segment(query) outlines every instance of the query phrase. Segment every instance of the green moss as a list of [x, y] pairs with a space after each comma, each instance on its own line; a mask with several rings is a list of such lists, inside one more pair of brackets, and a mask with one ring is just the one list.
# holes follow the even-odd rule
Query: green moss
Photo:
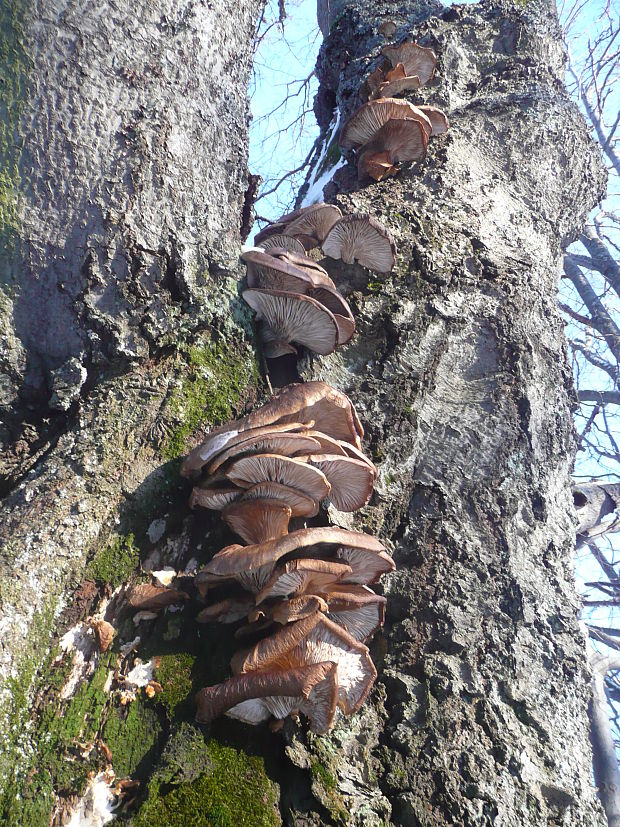
[[240, 350], [223, 343], [216, 344], [209, 342], [205, 346], [189, 348], [189, 363], [193, 373], [181, 381], [181, 386], [172, 395], [167, 406], [167, 413], [176, 423], [161, 453], [169, 460], [185, 452], [186, 438], [203, 423], [219, 424], [231, 418], [234, 409], [243, 394], [251, 384], [257, 384], [259, 374], [257, 363], [247, 347]]
[[119, 706], [113, 709], [106, 722], [103, 732], [103, 740], [111, 751], [113, 767], [117, 777], [145, 777], [151, 770], [153, 753], [155, 753], [162, 734], [162, 727], [156, 711], [138, 699], [126, 707]]
[[311, 774], [314, 779], [319, 782], [326, 791], [332, 791], [337, 789], [337, 780], [328, 771], [318, 759], [313, 759], [311, 766]]
[[71, 669], [71, 656], [58, 663], [53, 662], [41, 680], [47, 688], [48, 696], [41, 705], [31, 741], [31, 750], [26, 764], [20, 768], [4, 791], [0, 806], [0, 822], [8, 827], [47, 827], [55, 801], [55, 793], [79, 793], [85, 786], [89, 773], [97, 767], [99, 758], [95, 749], [86, 760], [81, 755], [85, 746], [95, 741], [108, 698], [103, 689], [114, 656], [110, 654], [101, 661], [90, 680], [81, 685], [71, 700], [64, 704], [58, 698], [58, 692], [64, 684]]
[[27, 0], [4, 0], [0, 6], [0, 260], [10, 257], [14, 251], [20, 225], [18, 201], [20, 178], [18, 166], [20, 157], [20, 142], [18, 135], [19, 122], [26, 98], [26, 90], [31, 67], [31, 62], [25, 47], [24, 22], [32, 15]]
[[[157, 774], [149, 784], [148, 796], [133, 822], [134, 827], [248, 827], [277, 827], [282, 824], [277, 807], [277, 788], [270, 780], [265, 771], [263, 760], [211, 740], [197, 751], [207, 769], [196, 780], [181, 783], [170, 790], [161, 786], [165, 778]], [[192, 743], [192, 750], [198, 750], [195, 739]]]
[[156, 696], [157, 702], [164, 706], [170, 718], [174, 717], [178, 707], [183, 704], [191, 698], [193, 687], [192, 673], [196, 657], [188, 653], [163, 654], [156, 669], [156, 678], [162, 686], [163, 691]]
[[116, 587], [128, 579], [138, 566], [140, 558], [140, 551], [134, 541], [134, 537], [131, 533], [125, 536], [116, 537], [102, 550], [97, 553], [95, 557], [86, 567], [85, 578]]

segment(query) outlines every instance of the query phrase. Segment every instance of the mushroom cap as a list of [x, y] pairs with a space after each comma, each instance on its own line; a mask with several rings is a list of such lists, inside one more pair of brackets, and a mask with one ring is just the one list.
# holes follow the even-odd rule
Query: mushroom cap
[[223, 599], [204, 608], [196, 617], [196, 621], [200, 623], [218, 622], [226, 624], [233, 623], [247, 616], [248, 613], [252, 608], [254, 604], [253, 598], [249, 597], [229, 598]]
[[307, 426], [311, 423], [318, 429], [334, 437], [360, 446], [360, 439], [365, 434], [352, 404], [346, 395], [322, 381], [287, 385], [267, 403], [243, 418], [219, 427], [210, 432], [204, 442], [190, 453], [184, 462], [181, 471], [183, 476], [190, 477], [214, 456], [229, 447], [238, 436], [245, 439], [243, 432], [268, 426], [270, 430], [298, 430], [301, 422]]
[[319, 245], [326, 236], [334, 222], [342, 216], [340, 209], [334, 205], [322, 203], [317, 203], [295, 211], [279, 220], [288, 219], [283, 234], [294, 236], [299, 239], [307, 251]]
[[232, 458], [239, 458], [244, 455], [256, 453], [275, 453], [285, 456], [293, 456], [297, 454], [305, 454], [317, 451], [320, 447], [319, 441], [305, 434], [307, 433], [272, 431], [256, 435], [246, 431], [247, 440], [238, 441], [218, 455], [212, 460], [207, 469], [209, 474], [213, 474], [223, 465]]
[[305, 269], [297, 267], [285, 258], [268, 253], [253, 249], [242, 253], [241, 257], [247, 266], [247, 279], [249, 288], [257, 288], [272, 289], [293, 292], [305, 293], [309, 287], [315, 285], [311, 276]]
[[248, 652], [239, 652], [232, 659], [231, 664], [234, 674], [244, 674], [249, 672], [291, 668], [304, 664], [324, 662], [326, 658], [338, 665], [338, 704], [348, 716], [359, 709], [373, 684], [377, 673], [366, 646], [357, 641], [343, 629], [328, 619], [323, 613], [316, 614], [287, 625], [256, 645]]
[[269, 327], [264, 325], [261, 332], [262, 342], [262, 348], [265, 358], [270, 359], [274, 359], [288, 355], [293, 355], [297, 356], [297, 348], [289, 343], [282, 342], [277, 339], [276, 335]]
[[181, 603], [188, 598], [187, 594], [178, 590], [165, 587], [142, 583], [132, 586], [127, 595], [127, 604], [130, 608], [140, 610], [158, 610], [177, 603]]
[[377, 582], [382, 575], [394, 571], [395, 567], [393, 559], [383, 550], [378, 552], [373, 549], [357, 547], [343, 546], [336, 551], [336, 557], [352, 567], [353, 573], [344, 577], [342, 582], [354, 584], [369, 584]]
[[366, 175], [376, 181], [380, 181], [387, 177], [396, 175], [398, 172], [398, 167], [392, 164], [389, 160], [389, 156], [386, 151], [376, 152], [373, 150], [367, 150], [362, 153], [358, 159], [358, 180], [363, 181]]
[[281, 719], [296, 711], [301, 711], [309, 718], [311, 731], [321, 734], [327, 732], [332, 724], [338, 697], [337, 666], [334, 662], [321, 662], [286, 670], [270, 670], [263, 672], [254, 672], [234, 677], [225, 683], [203, 689], [196, 696], [197, 710], [196, 720], [203, 723], [213, 720], [223, 713], [251, 724], [256, 724], [272, 716]]
[[259, 483], [268, 481], [280, 483], [303, 492], [318, 501], [327, 497], [330, 491], [330, 485], [323, 473], [306, 462], [298, 459], [284, 457], [274, 454], [257, 454], [238, 459], [226, 470], [226, 476], [233, 482], [243, 488], [248, 488]]
[[300, 255], [290, 252], [277, 252], [274, 250], [271, 254], [280, 259], [305, 272], [310, 278], [314, 287], [327, 286], [335, 289], [335, 284], [325, 269], [317, 262], [305, 255]]
[[[301, 529], [265, 543], [243, 547], [235, 545], [226, 548], [217, 553], [196, 578], [203, 572], [222, 578], [231, 578], [242, 572], [251, 572], [271, 565], [270, 576], [279, 559], [289, 554], [319, 546], [339, 546], [337, 553], [343, 552], [343, 561], [353, 568], [352, 578], [359, 569], [359, 560], [354, 556], [354, 551], [366, 552], [374, 558], [384, 552], [384, 547], [376, 538], [364, 533], [329, 527], [319, 527]], [[354, 562], [350, 563], [344, 559], [344, 553], [349, 553]], [[314, 548], [313, 556], [319, 556], [323, 550]], [[395, 566], [388, 555], [391, 566], [387, 570], [392, 570]], [[360, 582], [352, 580], [348, 577], [346, 582]], [[366, 562], [362, 556], [361, 561]]]
[[305, 249], [299, 240], [293, 237], [278, 233], [269, 236], [262, 241], [257, 245], [261, 247], [266, 251], [271, 251], [272, 248], [285, 249], [293, 253], [300, 255], [304, 255]]
[[287, 533], [292, 510], [290, 506], [272, 499], [257, 498], [232, 503], [223, 510], [222, 516], [227, 525], [248, 544], [257, 544], [283, 536]]
[[340, 580], [344, 577], [352, 574], [352, 569], [348, 565], [326, 560], [310, 559], [297, 559], [276, 567], [272, 575], [256, 597], [257, 606], [265, 600], [280, 597], [296, 597], [305, 592], [312, 593], [320, 592], [323, 588]]
[[327, 454], [316, 454], [309, 457], [309, 462], [323, 472], [331, 486], [329, 499], [336, 509], [345, 512], [352, 512], [366, 505], [372, 494], [376, 476], [371, 467], [364, 461], [350, 457]]
[[324, 613], [328, 613], [328, 605], [325, 599], [313, 594], [303, 594], [287, 600], [278, 600], [271, 604], [255, 608], [249, 612], [248, 619], [253, 622], [263, 619], [270, 619], [282, 625], [298, 620], [320, 611]]
[[364, 641], [377, 631], [384, 623], [386, 598], [376, 594], [366, 587], [344, 586], [336, 583], [328, 593], [322, 593], [322, 597], [326, 601], [329, 619], [341, 626], [358, 641]]
[[198, 506], [214, 510], [222, 510], [225, 506], [234, 501], [240, 496], [241, 492], [238, 487], [231, 486], [223, 488], [212, 488], [199, 486], [195, 486], [191, 492], [189, 504], [192, 509]]
[[346, 263], [350, 264], [356, 261], [361, 265], [377, 272], [384, 273], [391, 271], [395, 263], [396, 248], [393, 239], [384, 227], [372, 217], [364, 214], [352, 214], [345, 217], [335, 224], [323, 244], [323, 252], [332, 258], [341, 259]]
[[[206, 441], [191, 451], [184, 461], [181, 471], [182, 475], [187, 477], [193, 475], [212, 459], [231, 447], [252, 437], [257, 437], [267, 433], [284, 432], [294, 432], [307, 429], [309, 424], [300, 422], [290, 421], [279, 423], [275, 420], [262, 424], [260, 416], [262, 408], [242, 419], [212, 431], [208, 436]], [[223, 432], [228, 436], [225, 441], [218, 438], [222, 436], [222, 429], [230, 426], [230, 430]], [[256, 426], [251, 425], [255, 420]], [[263, 407], [268, 408], [269, 404]], [[269, 419], [268, 414], [265, 419]]]
[[422, 85], [426, 84], [433, 76], [435, 71], [437, 60], [436, 56], [433, 50], [429, 48], [423, 47], [414, 42], [405, 42], [399, 45], [393, 45], [387, 46], [382, 49], [382, 54], [388, 58], [394, 67], [399, 63], [403, 64], [407, 76], [417, 75]]
[[255, 243], [260, 244], [271, 235], [282, 234], [297, 238], [306, 250], [312, 249], [320, 244], [332, 225], [342, 214], [338, 207], [323, 203], [317, 203], [296, 210], [283, 216], [275, 223], [265, 228], [255, 236]]
[[[420, 88], [421, 84], [418, 75], [409, 76], [395, 78], [381, 84], [377, 91], [372, 93], [370, 100], [375, 100], [384, 97], [388, 97], [393, 98], [408, 91], [414, 91]], [[422, 109], [422, 107], [417, 108]]]
[[346, 344], [351, 339], [355, 332], [355, 320], [349, 305], [336, 289], [325, 286], [311, 289], [308, 294], [326, 308], [332, 313], [336, 321], [338, 329], [338, 345]]
[[371, 95], [375, 93], [379, 88], [381, 84], [385, 82], [385, 77], [383, 69], [379, 67], [372, 72], [366, 79], [366, 83]]
[[[373, 177], [371, 166], [379, 158], [385, 158], [390, 166], [400, 162], [424, 159], [426, 152], [428, 136], [418, 121], [403, 119], [390, 119], [385, 123], [372, 140], [361, 149], [358, 160], [358, 170], [360, 174], [364, 171]], [[387, 174], [391, 174], [389, 167]]]
[[256, 311], [259, 318], [263, 319], [282, 343], [296, 342], [321, 355], [327, 355], [335, 350], [338, 343], [338, 326], [333, 314], [318, 302], [308, 296], [275, 290], [259, 289], [248, 289], [242, 292], [243, 299]]
[[[312, 436], [320, 445], [320, 453], [326, 453], [344, 456], [349, 455], [341, 442], [319, 431], [313, 430], [308, 430], [307, 432], [308, 436]], [[344, 443], [348, 445], [351, 443]]]
[[418, 107], [429, 119], [431, 123], [432, 129], [431, 135], [435, 136], [446, 133], [449, 128], [449, 123], [447, 117], [443, 111], [437, 107], [426, 105], [422, 105]]
[[259, 483], [245, 490], [240, 497], [240, 501], [248, 501], [255, 498], [261, 498], [285, 503], [292, 509], [291, 517], [315, 517], [318, 513], [318, 502], [304, 493], [289, 486], [269, 481]]
[[430, 120], [416, 107], [407, 101], [393, 98], [379, 98], [381, 99], [368, 101], [352, 114], [343, 127], [339, 139], [340, 145], [346, 148], [353, 148], [362, 146], [370, 142], [385, 123], [392, 119], [407, 119], [420, 122], [429, 136], [432, 130]]

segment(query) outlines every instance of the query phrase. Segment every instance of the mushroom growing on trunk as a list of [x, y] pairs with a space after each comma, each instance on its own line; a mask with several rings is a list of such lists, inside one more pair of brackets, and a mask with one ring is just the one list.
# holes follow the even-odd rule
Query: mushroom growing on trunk
[[350, 264], [357, 262], [361, 265], [379, 273], [386, 273], [391, 271], [395, 263], [396, 248], [392, 237], [378, 221], [366, 214], [352, 214], [344, 217], [335, 224], [323, 244], [323, 253], [335, 259], [342, 259], [345, 263]]

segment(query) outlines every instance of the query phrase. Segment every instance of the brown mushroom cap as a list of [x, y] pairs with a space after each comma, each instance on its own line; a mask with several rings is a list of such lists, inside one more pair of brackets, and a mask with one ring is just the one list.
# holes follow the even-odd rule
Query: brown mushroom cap
[[427, 143], [427, 135], [419, 122], [405, 119], [389, 119], [376, 134], [373, 140], [363, 147], [358, 157], [358, 170], [361, 179], [364, 172], [375, 178], [373, 166], [378, 158], [386, 158], [390, 168], [400, 162], [419, 160], [423, 159], [426, 153]]
[[296, 347], [288, 343], [282, 342], [278, 340], [277, 336], [268, 326], [264, 325], [261, 330], [262, 348], [265, 358], [270, 359], [276, 359], [283, 356], [289, 355], [293, 355], [297, 356], [298, 352]]
[[310, 457], [308, 461], [323, 472], [331, 485], [329, 499], [336, 509], [345, 512], [352, 512], [364, 506], [370, 498], [373, 491], [375, 476], [370, 466], [362, 460], [330, 454], [317, 454]]
[[404, 119], [419, 121], [429, 136], [432, 130], [430, 120], [416, 107], [407, 101], [393, 98], [383, 98], [376, 100], [368, 101], [352, 114], [343, 127], [339, 139], [340, 145], [346, 148], [353, 148], [363, 146], [373, 140], [376, 134], [387, 121], [393, 119], [399, 120]]
[[289, 252], [282, 253], [274, 250], [272, 255], [306, 273], [311, 280], [314, 287], [327, 286], [335, 289], [335, 284], [325, 269], [314, 260], [305, 255], [299, 255]]
[[431, 136], [435, 136], [446, 133], [449, 128], [449, 123], [447, 117], [443, 111], [436, 107], [425, 105], [417, 107], [429, 118], [432, 128]]
[[281, 625], [285, 625], [313, 614], [318, 611], [328, 613], [328, 604], [323, 598], [312, 594], [304, 594], [287, 600], [278, 600], [269, 605], [262, 605], [251, 610], [248, 615], [248, 619], [253, 622], [265, 619], [273, 620]]
[[[346, 455], [365, 462], [371, 469], [376, 480], [377, 472], [377, 468], [367, 456], [360, 450], [357, 447], [353, 446], [349, 443], [339, 441], [338, 444]], [[334, 453], [336, 452], [330, 451], [328, 453]], [[318, 437], [314, 437], [319, 441]]]
[[318, 513], [318, 502], [302, 492], [283, 484], [272, 482], [261, 482], [245, 490], [240, 498], [241, 501], [247, 501], [256, 498], [262, 498], [285, 503], [292, 509], [291, 517], [315, 517]]
[[[203, 572], [221, 578], [232, 578], [243, 572], [250, 572], [270, 566], [269, 577], [279, 559], [289, 554], [313, 547], [330, 546], [338, 546], [338, 554], [343, 551], [343, 562], [353, 567], [353, 577], [359, 569], [359, 562], [353, 553], [357, 550], [361, 552], [366, 551], [376, 557], [383, 553], [384, 547], [376, 538], [364, 533], [329, 527], [317, 527], [298, 530], [278, 539], [264, 543], [243, 547], [236, 545], [224, 549], [217, 553], [196, 578], [199, 579]], [[324, 549], [314, 548], [312, 554], [318, 557]], [[344, 553], [349, 554], [355, 562], [351, 563], [344, 559]], [[391, 566], [389, 570], [393, 569], [393, 563], [388, 556]], [[348, 578], [346, 582], [358, 582]]]
[[321, 203], [317, 203], [294, 211], [281, 217], [277, 222], [265, 228], [255, 236], [255, 243], [260, 244], [271, 235], [280, 234], [296, 237], [307, 251], [320, 244], [332, 225], [342, 214], [338, 208], [332, 205]]
[[240, 496], [241, 492], [238, 487], [231, 486], [223, 488], [213, 488], [197, 486], [193, 488], [190, 498], [190, 508], [194, 509], [197, 506], [214, 510], [222, 510], [225, 506], [234, 501]]
[[310, 274], [304, 269], [297, 267], [285, 258], [253, 249], [245, 252], [240, 256], [247, 266], [247, 279], [249, 288], [261, 288], [303, 293], [313, 286], [314, 282]]
[[244, 674], [249, 672], [291, 668], [304, 664], [324, 662], [326, 657], [331, 661], [338, 664], [338, 704], [348, 716], [359, 709], [373, 684], [377, 673], [366, 646], [357, 641], [343, 629], [319, 612], [313, 615], [288, 625], [257, 644], [247, 653], [241, 652], [233, 657], [231, 664], [234, 674]]
[[[420, 88], [421, 84], [418, 75], [399, 77], [382, 83], [376, 92], [372, 93], [370, 100], [375, 100], [384, 97], [393, 98], [408, 91], [414, 91]], [[422, 109], [422, 107], [417, 108]]]
[[326, 498], [330, 491], [330, 485], [323, 473], [316, 468], [299, 459], [284, 457], [274, 454], [257, 454], [238, 459], [227, 469], [226, 476], [233, 482], [243, 488], [248, 488], [259, 483], [269, 481], [279, 483], [301, 491], [317, 501]]
[[258, 246], [262, 247], [266, 251], [272, 251], [273, 248], [280, 249], [285, 249], [293, 253], [300, 255], [304, 255], [305, 249], [299, 240], [293, 237], [282, 234], [273, 234], [264, 239]]
[[336, 259], [341, 259], [349, 265], [356, 261], [361, 265], [377, 272], [383, 273], [390, 272], [395, 263], [396, 248], [393, 239], [387, 231], [379, 222], [367, 215], [359, 214], [353, 214], [345, 217], [335, 224], [322, 246], [324, 254]]
[[333, 721], [338, 696], [337, 667], [334, 662], [321, 662], [286, 670], [271, 670], [251, 673], [234, 677], [225, 683], [203, 689], [196, 696], [197, 708], [197, 721], [205, 723], [213, 720], [223, 713], [251, 724], [256, 724], [272, 716], [282, 719], [299, 710], [309, 718], [311, 731], [321, 734], [328, 731]]
[[380, 181], [387, 177], [396, 175], [399, 171], [397, 166], [393, 164], [389, 161], [389, 156], [386, 151], [376, 152], [369, 150], [362, 153], [358, 159], [358, 180], [363, 181], [366, 175], [374, 180]]
[[[341, 442], [319, 431], [313, 430], [308, 430], [307, 435], [315, 439], [320, 445], [320, 453], [327, 453], [337, 455], [345, 456], [349, 455]], [[350, 443], [345, 444], [350, 445]]]
[[299, 559], [290, 561], [276, 568], [266, 584], [256, 596], [256, 604], [258, 605], [267, 599], [282, 597], [295, 597], [305, 592], [314, 593], [322, 591], [325, 587], [353, 574], [349, 565], [324, 560], [312, 559]]
[[297, 454], [305, 454], [317, 451], [320, 445], [318, 441], [304, 433], [294, 432], [290, 433], [278, 431], [268, 431], [262, 434], [253, 435], [251, 431], [246, 433], [247, 439], [235, 443], [214, 458], [207, 468], [208, 474], [213, 474], [230, 459], [253, 453], [275, 453], [285, 456], [293, 456]]
[[249, 597], [229, 598], [223, 599], [204, 608], [196, 617], [196, 621], [200, 623], [218, 622], [226, 624], [233, 623], [247, 616], [248, 613], [252, 608], [254, 604], [253, 598]]
[[343, 582], [355, 584], [369, 584], [377, 582], [382, 575], [396, 570], [393, 559], [383, 550], [378, 552], [369, 548], [362, 548], [358, 545], [357, 547], [342, 547], [337, 550], [336, 558], [352, 566], [353, 573], [343, 578]]
[[222, 512], [222, 516], [227, 525], [248, 544], [257, 544], [283, 536], [287, 533], [292, 510], [290, 506], [278, 501], [259, 498], [235, 502], [227, 506]]
[[338, 326], [333, 314], [318, 302], [308, 296], [275, 290], [257, 289], [248, 289], [242, 292], [243, 299], [256, 311], [259, 318], [263, 319], [282, 343], [296, 342], [321, 355], [326, 355], [334, 351], [338, 343]]
[[417, 75], [422, 85], [427, 83], [433, 76], [435, 71], [437, 60], [435, 53], [432, 49], [420, 46], [414, 42], [405, 42], [397, 46], [393, 45], [387, 46], [382, 49], [382, 54], [388, 58], [394, 67], [399, 63], [403, 63], [407, 77]]
[[143, 583], [132, 586], [127, 595], [127, 604], [131, 609], [146, 610], [158, 610], [177, 603], [181, 603], [188, 598], [187, 594], [179, 590], [158, 586]]
[[380, 67], [379, 67], [372, 72], [366, 79], [366, 83], [369, 91], [372, 96], [378, 89], [385, 80], [384, 70]]
[[337, 582], [328, 593], [321, 593], [326, 602], [329, 619], [341, 626], [358, 641], [364, 641], [377, 631], [384, 623], [386, 598], [376, 594], [365, 587], [343, 586]]
[[243, 432], [267, 426], [274, 426], [287, 430], [286, 426], [295, 423], [311, 423], [318, 429], [333, 437], [347, 441], [359, 447], [363, 429], [352, 404], [346, 395], [324, 382], [315, 381], [290, 385], [284, 388], [267, 403], [255, 411], [241, 419], [219, 427], [210, 432], [204, 442], [192, 451], [184, 461], [181, 472], [186, 477], [192, 475], [214, 456], [227, 448]]

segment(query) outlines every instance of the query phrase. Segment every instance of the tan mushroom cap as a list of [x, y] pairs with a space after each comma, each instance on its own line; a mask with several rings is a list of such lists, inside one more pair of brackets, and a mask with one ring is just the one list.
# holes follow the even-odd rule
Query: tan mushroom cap
[[365, 587], [346, 586], [336, 583], [328, 593], [320, 593], [327, 604], [327, 610], [329, 619], [341, 626], [357, 640], [363, 642], [383, 626], [385, 619], [385, 612], [386, 598], [376, 594]]
[[207, 473], [214, 474], [220, 467], [233, 458], [240, 457], [246, 454], [259, 453], [275, 453], [285, 456], [294, 456], [298, 454], [305, 454], [317, 451], [320, 446], [319, 442], [305, 433], [293, 432], [271, 431], [256, 435], [246, 431], [247, 439], [241, 441], [237, 441], [231, 446], [215, 457], [207, 467]]
[[382, 49], [382, 54], [388, 58], [394, 67], [399, 63], [403, 64], [407, 76], [417, 75], [422, 85], [426, 84], [433, 76], [435, 71], [437, 60], [436, 56], [433, 50], [429, 48], [423, 47], [414, 42], [405, 42], [399, 45], [393, 45], [387, 46]]
[[338, 328], [333, 314], [318, 302], [308, 296], [291, 293], [284, 291], [260, 289], [248, 289], [242, 292], [243, 298], [257, 314], [272, 330], [278, 341], [286, 344], [296, 342], [321, 355], [328, 355], [334, 351], [338, 343]]
[[299, 255], [289, 252], [279, 252], [272, 250], [272, 255], [306, 273], [311, 280], [314, 287], [327, 286], [335, 289], [335, 284], [325, 269], [317, 262], [305, 255]]
[[447, 117], [443, 111], [436, 107], [426, 105], [422, 105], [418, 107], [430, 120], [432, 128], [431, 136], [435, 136], [443, 134], [447, 132], [449, 128], [449, 123]]
[[345, 456], [349, 455], [345, 449], [343, 444], [350, 445], [350, 443], [344, 443], [316, 430], [308, 430], [307, 435], [315, 439], [320, 445], [320, 453], [327, 453], [337, 455]]
[[281, 625], [285, 625], [318, 612], [328, 613], [328, 605], [325, 599], [313, 594], [303, 594], [287, 600], [278, 600], [272, 604], [262, 605], [251, 610], [248, 615], [248, 619], [253, 622], [265, 619], [273, 620]]
[[345, 512], [353, 512], [366, 505], [372, 494], [376, 475], [366, 462], [351, 457], [327, 454], [317, 454], [310, 457], [308, 461], [323, 472], [331, 485], [329, 499], [336, 509]]
[[[302, 528], [283, 537], [261, 544], [243, 547], [236, 545], [228, 547], [218, 552], [202, 570], [197, 579], [204, 573], [223, 578], [231, 578], [242, 572], [251, 572], [268, 566], [272, 567], [268, 576], [270, 576], [279, 559], [287, 555], [305, 549], [313, 548], [313, 554], [318, 557], [322, 549], [313, 547], [328, 546], [339, 546], [338, 552], [343, 551], [352, 552], [356, 550], [365, 551], [376, 556], [384, 552], [384, 547], [376, 538], [364, 533], [329, 527]], [[349, 565], [355, 570], [354, 565], [344, 560]], [[394, 562], [388, 557], [392, 567]]]
[[305, 592], [312, 593], [320, 592], [327, 586], [341, 580], [346, 576], [352, 576], [352, 568], [348, 565], [326, 560], [310, 559], [297, 559], [276, 567], [272, 575], [256, 597], [256, 605], [261, 604], [264, 600], [282, 597], [288, 598], [298, 596]]
[[297, 238], [306, 250], [318, 246], [328, 232], [330, 227], [342, 214], [337, 207], [323, 203], [318, 203], [294, 211], [281, 217], [277, 222], [265, 228], [255, 236], [255, 244], [260, 244], [271, 235], [282, 234]]
[[379, 67], [370, 74], [366, 79], [366, 83], [371, 95], [374, 94], [385, 80], [384, 70], [380, 67]]
[[391, 271], [395, 263], [396, 248], [393, 239], [384, 227], [372, 217], [362, 214], [353, 214], [345, 217], [335, 224], [322, 247], [324, 253], [332, 258], [339, 259], [348, 264], [352, 264], [356, 261], [361, 265], [379, 273], [386, 273]]
[[366, 151], [358, 158], [358, 178], [361, 182], [366, 175], [376, 181], [380, 181], [387, 177], [394, 176], [399, 172], [398, 167], [390, 162], [388, 153], [385, 151], [377, 152], [372, 151]]
[[270, 251], [271, 253], [272, 248], [281, 249], [285, 249], [293, 253], [300, 255], [304, 255], [305, 249], [299, 240], [293, 237], [282, 234], [273, 234], [264, 239], [258, 246], [262, 247], [266, 251]]
[[181, 603], [189, 598], [187, 594], [179, 590], [158, 586], [143, 583], [132, 586], [127, 595], [127, 604], [131, 609], [146, 610], [158, 610], [174, 604]]
[[241, 492], [238, 487], [231, 486], [223, 488], [213, 488], [197, 486], [192, 489], [189, 502], [190, 508], [202, 507], [214, 510], [222, 510], [225, 506], [234, 501], [240, 496]]
[[378, 582], [382, 575], [394, 571], [395, 567], [393, 559], [383, 550], [379, 552], [369, 548], [343, 546], [336, 551], [336, 558], [350, 565], [353, 570], [352, 574], [343, 578], [343, 582], [354, 584], [369, 584]]
[[318, 613], [288, 625], [257, 644], [248, 652], [240, 652], [232, 658], [231, 664], [234, 674], [241, 674], [272, 669], [287, 669], [304, 664], [324, 662], [326, 658], [338, 665], [338, 704], [348, 716], [360, 708], [374, 682], [377, 673], [366, 646], [357, 641], [343, 629], [328, 619], [323, 613]]
[[253, 598], [249, 597], [229, 598], [223, 599], [204, 608], [196, 617], [197, 622], [204, 623], [217, 622], [227, 624], [233, 623], [247, 616], [248, 613], [252, 608], [254, 604]]
[[333, 437], [360, 446], [360, 439], [365, 434], [352, 404], [346, 395], [324, 382], [314, 381], [286, 386], [267, 403], [241, 419], [219, 427], [210, 432], [204, 442], [190, 453], [184, 462], [181, 471], [184, 476], [191, 476], [213, 457], [231, 445], [233, 440], [247, 431], [267, 426], [288, 430], [286, 426], [296, 424], [291, 430], [297, 429], [300, 423], [310, 424]]
[[[420, 88], [421, 84], [418, 75], [401, 77], [382, 83], [377, 91], [371, 95], [370, 100], [375, 100], [382, 97], [393, 98], [408, 91], [414, 91]], [[422, 107], [417, 108], [422, 109]]]
[[243, 491], [240, 501], [247, 501], [256, 498], [262, 498], [284, 503], [290, 507], [292, 512], [291, 517], [315, 517], [318, 513], [318, 502], [304, 493], [289, 486], [274, 482], [261, 482]]
[[274, 359], [289, 355], [293, 355], [297, 356], [298, 352], [296, 347], [288, 343], [282, 342], [278, 340], [277, 335], [266, 325], [261, 329], [262, 347], [264, 356], [268, 359]]
[[358, 171], [361, 178], [364, 171], [376, 180], [374, 166], [378, 159], [385, 159], [389, 167], [386, 174], [392, 174], [391, 169], [396, 163], [423, 159], [426, 153], [427, 143], [427, 135], [419, 122], [405, 119], [389, 119], [376, 134], [373, 140], [363, 147], [358, 158]]
[[226, 470], [226, 476], [237, 485], [245, 489], [262, 482], [276, 482], [301, 491], [315, 500], [319, 501], [327, 497], [330, 491], [330, 485], [323, 473], [306, 462], [295, 458], [284, 457], [274, 454], [257, 454], [238, 459]]
[[251, 724], [256, 724], [272, 716], [280, 720], [301, 711], [309, 719], [311, 730], [318, 734], [326, 733], [332, 725], [338, 696], [337, 665], [332, 662], [322, 662], [285, 670], [271, 670], [251, 673], [234, 677], [225, 683], [203, 689], [196, 696], [198, 722], [206, 723], [213, 720], [223, 713]]
[[368, 101], [352, 114], [343, 127], [339, 139], [340, 145], [346, 148], [354, 148], [363, 146], [373, 140], [376, 134], [387, 121], [393, 119], [399, 120], [404, 119], [418, 121], [429, 136], [432, 130], [430, 120], [416, 107], [407, 101], [394, 98], [379, 98], [381, 99]]
[[279, 290], [287, 292], [296, 292], [305, 293], [309, 287], [314, 286], [314, 281], [307, 270], [297, 267], [285, 258], [276, 256], [256, 250], [250, 250], [242, 253], [241, 257], [247, 266], [247, 280], [249, 288], [258, 288]]
[[222, 516], [227, 525], [248, 544], [257, 544], [284, 536], [288, 531], [288, 527], [292, 512], [292, 508], [284, 503], [272, 500], [258, 498], [235, 502], [227, 506], [222, 512]]
[[[251, 437], [257, 437], [267, 433], [284, 432], [295, 432], [308, 429], [308, 424], [304, 422], [289, 421], [280, 423], [275, 420], [261, 424], [260, 412], [271, 407], [269, 403], [246, 417], [216, 429], [209, 434], [206, 441], [191, 451], [184, 461], [181, 471], [182, 475], [187, 477], [196, 473], [213, 458], [237, 444], [243, 442]], [[266, 415], [265, 419], [269, 420], [269, 413], [265, 411]], [[256, 426], [251, 425], [256, 420]], [[226, 436], [226, 440], [221, 439]]]

